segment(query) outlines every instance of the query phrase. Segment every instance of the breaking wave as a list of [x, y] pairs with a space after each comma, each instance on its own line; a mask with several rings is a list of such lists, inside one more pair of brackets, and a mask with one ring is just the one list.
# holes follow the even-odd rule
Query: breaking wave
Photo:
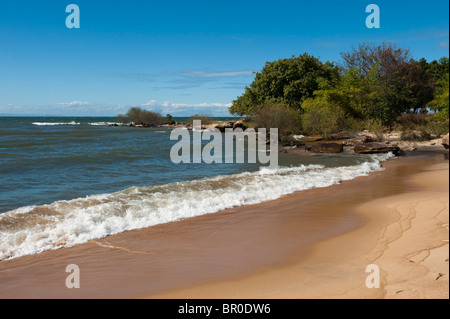
[[386, 161], [393, 154], [371, 155], [367, 161], [353, 166], [327, 167], [320, 165], [301, 165], [297, 167], [280, 167], [276, 169], [263, 168], [255, 172], [247, 172], [226, 176], [221, 176], [155, 186], [133, 187], [114, 193], [97, 195], [65, 201], [59, 201], [46, 205], [24, 207], [0, 214], [0, 260], [4, 260], [84, 243], [90, 240], [134, 229], [142, 228], [214, 212], [233, 207], [264, 202], [298, 191], [314, 188], [331, 186], [382, 169], [381, 162]]

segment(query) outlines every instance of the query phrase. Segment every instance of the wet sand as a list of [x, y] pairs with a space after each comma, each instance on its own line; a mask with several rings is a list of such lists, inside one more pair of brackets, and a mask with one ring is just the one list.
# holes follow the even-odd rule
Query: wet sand
[[[448, 197], [448, 160], [443, 160], [443, 153], [425, 156], [409, 156], [392, 160], [384, 164], [386, 170], [330, 187], [299, 192], [274, 201], [230, 209], [217, 213], [123, 233], [72, 247], [0, 262], [0, 298], [258, 298], [399, 297], [444, 297], [441, 288], [446, 286], [448, 299], [448, 199], [444, 202], [442, 195]], [[365, 266], [371, 262], [380, 264], [382, 289], [366, 289], [365, 284]], [[76, 264], [80, 267], [81, 289], [68, 289], [65, 285], [68, 264]], [[403, 270], [425, 281], [416, 280], [417, 289], [431, 288], [421, 295], [411, 293], [413, 288], [401, 286]], [[414, 219], [434, 234], [406, 235], [405, 229]], [[410, 202], [420, 198], [420, 203], [414, 206], [421, 213], [420, 218], [411, 218]], [[435, 282], [439, 287], [428, 286], [428, 279], [435, 275], [440, 277]], [[442, 269], [434, 267], [441, 264], [446, 252], [447, 259]], [[418, 264], [419, 272], [408, 268]], [[399, 246], [394, 250], [389, 250], [394, 244]], [[408, 265], [402, 263], [406, 257]], [[432, 181], [425, 185], [423, 180]]]
[[[356, 299], [365, 298], [409, 299], [416, 298], [449, 299], [449, 166], [448, 161], [433, 163], [412, 159], [396, 163], [390, 162], [382, 176], [372, 176], [364, 181], [370, 183], [388, 182], [393, 184], [384, 185], [392, 190], [392, 194], [359, 204], [345, 205], [349, 210], [364, 218], [364, 222], [354, 230], [319, 242], [313, 245], [310, 254], [291, 264], [233, 280], [186, 288], [161, 294], [149, 296], [149, 298], [296, 298]], [[365, 270], [368, 264], [376, 264], [380, 270], [380, 287], [368, 289], [366, 285], [366, 278], [372, 273]], [[359, 181], [352, 184], [359, 184], [366, 191], [374, 190]], [[360, 196], [361, 192], [356, 191], [354, 196]], [[389, 179], [387, 174], [394, 174]]]

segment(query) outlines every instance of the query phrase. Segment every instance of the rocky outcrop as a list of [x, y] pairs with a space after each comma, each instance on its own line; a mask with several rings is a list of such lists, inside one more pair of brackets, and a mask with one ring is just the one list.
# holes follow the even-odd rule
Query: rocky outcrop
[[349, 146], [351, 147], [355, 146], [358, 142], [357, 142], [353, 140], [343, 140], [342, 143], [343, 146]]
[[339, 153], [343, 152], [343, 145], [339, 143], [318, 143], [307, 146], [307, 150], [314, 153]]
[[305, 145], [305, 143], [296, 139], [291, 136], [281, 136], [279, 139], [279, 143], [281, 146], [296, 147], [300, 147]]
[[387, 153], [391, 152], [395, 155], [398, 156], [404, 154], [403, 150], [402, 150], [397, 146], [393, 145], [389, 145], [382, 143], [374, 142], [371, 142], [367, 143], [360, 143], [354, 146], [354, 152], [358, 154], [372, 154]]
[[304, 136], [302, 137], [296, 139], [296, 140], [307, 143], [308, 142], [314, 142], [323, 140], [323, 137], [321, 136]]
[[214, 126], [216, 127], [213, 127], [219, 130], [219, 131], [223, 133], [224, 131], [225, 133], [225, 129], [230, 128], [228, 129], [233, 129], [234, 125], [234, 122], [230, 121], [231, 122], [220, 123]]
[[351, 133], [345, 132], [340, 132], [332, 134], [331, 135], [328, 139], [328, 140], [333, 141], [344, 140], [351, 139], [352, 138], [350, 134]]
[[449, 148], [449, 134], [445, 135], [442, 139], [442, 144], [444, 147], [444, 148], [448, 150]]
[[235, 122], [233, 126], [233, 129], [240, 128], [243, 130], [247, 129], [247, 127], [245, 123], [244, 124], [244, 120], [239, 120]]
[[374, 138], [370, 136], [366, 136], [368, 135], [364, 136], [363, 135], [362, 142], [363, 143], [369, 143], [376, 142], [378, 141]]

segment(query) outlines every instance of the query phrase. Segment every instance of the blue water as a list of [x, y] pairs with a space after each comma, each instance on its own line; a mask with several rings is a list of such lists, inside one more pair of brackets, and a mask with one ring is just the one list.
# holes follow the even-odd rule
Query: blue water
[[[106, 125], [89, 125], [89, 123], [117, 122], [115, 117], [76, 118], [38, 117], [0, 117], [0, 213], [24, 206], [45, 204], [60, 200], [66, 200], [95, 194], [116, 192], [134, 186], [156, 185], [196, 179], [225, 174], [232, 174], [247, 170], [252, 171], [259, 168], [255, 165], [233, 164], [208, 165], [206, 170], [203, 164], [176, 165], [170, 161], [170, 149], [176, 141], [169, 141], [170, 128], [162, 128], [110, 127]], [[32, 123], [73, 123], [77, 125], [35, 125]], [[187, 118], [175, 118], [181, 122]]]
[[108, 122], [116, 122], [115, 118], [5, 118], [0, 118], [0, 260], [8, 259], [74, 245], [125, 231], [215, 212], [228, 208], [271, 200], [296, 191], [319, 187], [325, 187], [381, 169], [380, 163], [388, 159], [391, 155], [357, 155], [346, 153], [337, 155], [279, 154], [279, 168], [274, 169], [246, 163], [174, 164], [170, 159], [170, 150], [177, 141], [170, 141], [171, 128], [142, 128], [104, 125]]

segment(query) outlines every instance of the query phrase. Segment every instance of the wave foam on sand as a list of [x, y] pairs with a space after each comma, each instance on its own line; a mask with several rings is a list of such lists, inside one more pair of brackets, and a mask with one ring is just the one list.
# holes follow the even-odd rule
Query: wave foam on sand
[[0, 261], [83, 243], [93, 239], [101, 238], [128, 230], [137, 229], [219, 211], [228, 208], [258, 203], [279, 198], [284, 195], [303, 190], [334, 185], [382, 169], [381, 163], [394, 156], [390, 154], [372, 155], [369, 160], [358, 165], [328, 168], [320, 165], [303, 165], [296, 167], [282, 167], [275, 169], [264, 168], [256, 172], [248, 172], [227, 176], [222, 176], [156, 186], [134, 187], [116, 193], [96, 195], [65, 201], [58, 201], [47, 205], [23, 207], [0, 215]]

